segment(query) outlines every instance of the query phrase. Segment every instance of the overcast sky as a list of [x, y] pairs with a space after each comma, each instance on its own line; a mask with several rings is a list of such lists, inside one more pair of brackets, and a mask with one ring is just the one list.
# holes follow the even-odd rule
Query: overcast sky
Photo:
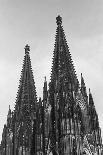
[[103, 134], [103, 104], [102, 100], [103, 94], [103, 0], [36, 0], [0, 0], [0, 140], [1, 137], [3, 126], [6, 121], [9, 105], [13, 108], [15, 104], [16, 95], [18, 88], [20, 76], [21, 71], [23, 62], [24, 54], [24, 47], [27, 43], [30, 45], [31, 49], [30, 53], [35, 82], [36, 84], [38, 97], [42, 95], [42, 90], [44, 78], [46, 74], [48, 82], [49, 80], [51, 69], [51, 64], [54, 46], [56, 30], [56, 17], [59, 13], [63, 19], [63, 25], [67, 40], [78, 77], [80, 80], [80, 74], [82, 71], [88, 91], [89, 86], [93, 95], [96, 108], [99, 118], [100, 125], [102, 129], [102, 136]]

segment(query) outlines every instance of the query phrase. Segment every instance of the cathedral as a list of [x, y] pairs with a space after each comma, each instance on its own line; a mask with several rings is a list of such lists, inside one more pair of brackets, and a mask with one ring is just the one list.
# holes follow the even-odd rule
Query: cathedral
[[59, 15], [56, 19], [57, 26], [55, 39], [55, 43], [54, 47], [50, 81], [48, 84], [45, 76], [43, 91], [43, 97], [37, 99], [37, 96], [35, 84], [35, 80], [33, 75], [31, 62], [30, 55], [30, 48], [27, 44], [25, 47], [25, 54], [19, 84], [15, 106], [13, 111], [9, 108], [7, 116], [7, 121], [3, 128], [1, 144], [0, 145], [0, 155], [103, 155], [103, 147], [101, 135], [101, 130], [99, 124], [98, 115], [96, 111], [91, 91], [90, 90], [87, 92], [83, 76], [81, 73], [81, 80], [79, 83], [73, 63], [72, 59], [66, 39], [62, 24], [62, 19]]

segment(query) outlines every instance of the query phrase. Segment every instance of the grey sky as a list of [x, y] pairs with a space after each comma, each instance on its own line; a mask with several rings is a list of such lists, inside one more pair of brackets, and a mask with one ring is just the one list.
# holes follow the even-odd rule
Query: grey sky
[[78, 77], [80, 80], [80, 73], [82, 72], [84, 77], [87, 88], [90, 87], [94, 98], [96, 108], [99, 115], [100, 125], [103, 133], [103, 105], [102, 101], [103, 91], [103, 79], [102, 81], [103, 73], [103, 0], [54, 0], [5, 0], [0, 0], [0, 102], [0, 135], [1, 135], [4, 123], [6, 122], [6, 118], [9, 105], [10, 104], [13, 109], [15, 103], [16, 95], [19, 83], [20, 75], [24, 54], [24, 46], [28, 43], [31, 47], [31, 52], [30, 52], [32, 64], [33, 71], [37, 89], [38, 97], [42, 95], [42, 90], [44, 78], [45, 74], [49, 81], [51, 67], [52, 55], [54, 47], [56, 28], [56, 24], [55, 19], [58, 14], [62, 15], [63, 21], [63, 25], [67, 40], [71, 53]]

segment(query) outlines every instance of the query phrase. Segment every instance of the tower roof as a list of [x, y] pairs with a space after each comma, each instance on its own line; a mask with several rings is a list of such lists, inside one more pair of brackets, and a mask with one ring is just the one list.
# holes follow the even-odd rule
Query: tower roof
[[77, 86], [79, 82], [78, 82], [74, 67], [73, 63], [69, 49], [69, 47], [68, 47], [65, 35], [62, 24], [62, 17], [59, 15], [60, 16], [56, 17], [56, 21], [57, 25], [56, 34], [55, 45], [53, 55], [53, 63], [51, 77], [51, 81], [55, 79], [59, 79], [57, 78], [63, 77], [68, 78], [66, 79], [70, 81], [70, 83], [74, 84], [74, 88], [75, 87]]
[[21, 113], [22, 110], [22, 114], [25, 118], [25, 114], [26, 116], [28, 112], [28, 114], [30, 113], [36, 109], [37, 96], [36, 95], [36, 90], [33, 74], [31, 65], [30, 54], [29, 55], [30, 48], [27, 44], [24, 49], [25, 49], [25, 54], [24, 58], [23, 65], [22, 69], [21, 74], [20, 82], [17, 94], [17, 97], [15, 110], [19, 113]]

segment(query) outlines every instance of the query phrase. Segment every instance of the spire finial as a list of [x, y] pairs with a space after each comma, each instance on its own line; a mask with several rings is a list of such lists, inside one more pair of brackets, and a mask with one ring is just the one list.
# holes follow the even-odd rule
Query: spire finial
[[27, 43], [24, 49], [25, 49], [25, 54], [29, 54], [30, 48], [30, 47]]
[[61, 25], [62, 23], [62, 18], [59, 14], [56, 18], [56, 21], [57, 25]]

